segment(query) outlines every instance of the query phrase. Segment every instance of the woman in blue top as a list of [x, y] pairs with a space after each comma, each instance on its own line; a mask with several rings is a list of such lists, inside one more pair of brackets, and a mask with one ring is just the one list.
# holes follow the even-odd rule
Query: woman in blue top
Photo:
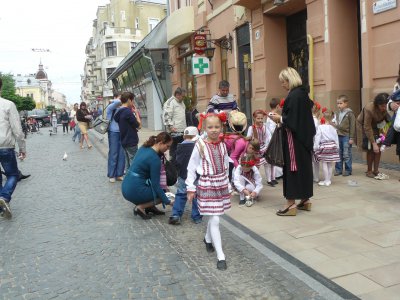
[[170, 205], [174, 204], [168, 199], [160, 185], [160, 181], [161, 161], [160, 156], [164, 154], [170, 147], [172, 143], [172, 139], [170, 135], [164, 131], [155, 136], [151, 136], [137, 152], [129, 169], [122, 182], [122, 193], [125, 199], [135, 204], [134, 215], [138, 215], [145, 219], [149, 219], [152, 217], [146, 213], [150, 212], [155, 215], [166, 214], [158, 209], [155, 206], [160, 203]]

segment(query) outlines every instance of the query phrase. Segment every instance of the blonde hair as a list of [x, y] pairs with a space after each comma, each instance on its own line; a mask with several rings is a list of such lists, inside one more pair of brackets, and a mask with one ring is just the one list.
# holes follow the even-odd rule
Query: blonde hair
[[283, 81], [287, 81], [289, 84], [289, 88], [290, 90], [294, 88], [302, 85], [302, 80], [300, 76], [296, 70], [290, 67], [287, 67], [280, 72], [279, 76], [279, 80]]

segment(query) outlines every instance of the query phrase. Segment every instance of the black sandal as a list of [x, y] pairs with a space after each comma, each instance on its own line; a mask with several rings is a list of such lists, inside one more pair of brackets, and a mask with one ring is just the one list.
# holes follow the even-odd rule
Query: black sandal
[[148, 215], [137, 207], [135, 207], [134, 212], [133, 210], [134, 215], [139, 215], [142, 219], [146, 220], [151, 219], [151, 216]]
[[279, 216], [296, 216], [297, 212], [297, 206], [294, 204], [291, 205], [286, 208], [287, 209], [281, 210], [279, 210], [275, 213]]

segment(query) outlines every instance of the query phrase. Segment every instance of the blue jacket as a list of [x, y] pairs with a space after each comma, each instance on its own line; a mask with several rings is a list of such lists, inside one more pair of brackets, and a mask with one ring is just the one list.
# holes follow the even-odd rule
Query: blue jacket
[[178, 169], [178, 174], [182, 179], [186, 179], [187, 177], [187, 167], [192, 153], [195, 145], [195, 142], [191, 141], [183, 141], [183, 142], [177, 145], [176, 156], [176, 165]]
[[109, 120], [111, 120], [111, 123], [108, 130], [111, 132], [120, 132], [118, 124], [114, 119], [114, 117], [112, 121], [111, 119], [113, 112], [120, 107], [121, 103], [122, 102], [118, 99], [117, 99], [107, 106], [106, 111], [106, 118]]
[[122, 107], [116, 110], [118, 111], [114, 115], [114, 120], [118, 123], [120, 132], [121, 145], [124, 147], [133, 147], [138, 145], [139, 140], [137, 130], [138, 132], [139, 124], [136, 118], [130, 108], [126, 107]]

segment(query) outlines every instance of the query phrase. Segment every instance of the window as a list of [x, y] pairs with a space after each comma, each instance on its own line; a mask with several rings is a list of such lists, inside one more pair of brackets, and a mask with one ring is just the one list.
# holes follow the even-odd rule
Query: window
[[106, 57], [113, 56], [117, 56], [117, 53], [116, 42], [107, 42], [106, 44], [105, 42]]
[[135, 29], [139, 29], [139, 19], [137, 16], [135, 19]]
[[138, 43], [136, 42], [131, 42], [131, 50], [132, 50], [136, 47]]
[[106, 68], [106, 78], [108, 79], [109, 76], [114, 72], [115, 68]]
[[149, 32], [153, 30], [159, 22], [159, 19], [153, 18], [149, 18]]

